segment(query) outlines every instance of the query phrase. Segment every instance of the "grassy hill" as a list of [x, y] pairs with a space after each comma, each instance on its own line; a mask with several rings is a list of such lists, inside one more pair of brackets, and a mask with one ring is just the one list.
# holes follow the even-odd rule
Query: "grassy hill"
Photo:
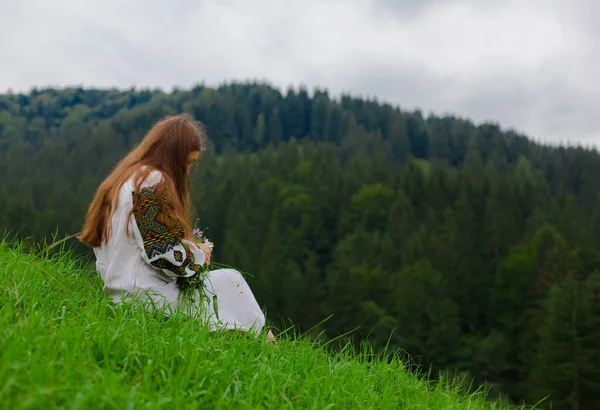
[[426, 382], [409, 373], [400, 361], [387, 362], [365, 354], [358, 356], [349, 352], [331, 353], [324, 346], [311, 343], [301, 337], [281, 336], [276, 347], [252, 337], [244, 337], [231, 333], [211, 333], [195, 322], [178, 317], [165, 320], [126, 306], [115, 309], [102, 293], [100, 280], [79, 261], [66, 253], [50, 258], [40, 258], [25, 252], [22, 246], [11, 246], [1, 243], [0, 251], [0, 407], [13, 409], [24, 408], [206, 408], [356, 408], [497, 409], [503, 406], [486, 403], [481, 394], [462, 394], [458, 388], [443, 382]]

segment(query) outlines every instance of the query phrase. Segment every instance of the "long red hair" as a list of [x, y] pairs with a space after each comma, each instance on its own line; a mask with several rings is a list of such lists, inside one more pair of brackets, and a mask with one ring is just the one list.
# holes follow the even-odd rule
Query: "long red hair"
[[[161, 200], [161, 220], [169, 220], [166, 214], [170, 207], [177, 220], [181, 221], [185, 238], [191, 238], [190, 217], [190, 182], [188, 160], [190, 152], [203, 151], [205, 143], [205, 134], [203, 125], [186, 114], [167, 117], [156, 123], [146, 135], [139, 145], [132, 150], [126, 157], [119, 162], [109, 176], [100, 185], [88, 209], [83, 229], [78, 239], [92, 248], [98, 247], [107, 242], [111, 234], [111, 217], [118, 204], [119, 193], [124, 183], [135, 174], [134, 187], [137, 194], [140, 190], [141, 185], [151, 171], [160, 170], [164, 178], [156, 188], [157, 197]], [[137, 203], [134, 199], [134, 210]]]

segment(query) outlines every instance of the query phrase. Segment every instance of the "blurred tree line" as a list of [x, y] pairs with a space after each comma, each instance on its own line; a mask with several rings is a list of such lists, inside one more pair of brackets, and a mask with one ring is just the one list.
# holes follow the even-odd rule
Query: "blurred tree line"
[[212, 145], [195, 171], [193, 200], [202, 227], [209, 226], [216, 259], [254, 274], [249, 281], [272, 321], [291, 320], [301, 331], [310, 329], [333, 313], [332, 317], [311, 331], [332, 338], [345, 333], [356, 343], [363, 341], [379, 349], [404, 349], [414, 361], [440, 371], [458, 372], [517, 401], [534, 402], [550, 395], [554, 409], [600, 409], [600, 203], [600, 157], [596, 151], [579, 147], [547, 147], [490, 122], [477, 126], [462, 118], [427, 116], [374, 101], [343, 96], [333, 101], [325, 91], [289, 90], [284, 93], [266, 84], [246, 83], [163, 92], [159, 90], [34, 89], [28, 95], [0, 95], [0, 229], [41, 240], [57, 230], [63, 234], [77, 232], [95, 189], [110, 170], [142, 137], [155, 121], [165, 115], [186, 111], [205, 123]]

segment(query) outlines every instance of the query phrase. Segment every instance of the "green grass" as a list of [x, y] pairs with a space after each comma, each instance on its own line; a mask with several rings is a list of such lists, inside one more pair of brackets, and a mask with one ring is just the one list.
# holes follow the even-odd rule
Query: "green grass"
[[19, 247], [0, 243], [0, 407], [13, 409], [26, 408], [109, 408], [122, 409], [155, 408], [278, 408], [469, 409], [493, 409], [501, 406], [485, 402], [481, 394], [463, 395], [457, 388], [443, 382], [428, 383], [407, 372], [400, 361], [387, 362], [364, 354], [357, 356], [349, 351], [333, 354], [321, 344], [312, 343], [301, 337], [281, 337], [276, 349], [272, 344], [234, 334], [209, 332], [198, 323], [178, 316], [165, 320], [129, 306], [114, 308], [102, 292], [100, 280], [74, 258], [64, 254], [48, 259], [41, 259], [27, 254]]

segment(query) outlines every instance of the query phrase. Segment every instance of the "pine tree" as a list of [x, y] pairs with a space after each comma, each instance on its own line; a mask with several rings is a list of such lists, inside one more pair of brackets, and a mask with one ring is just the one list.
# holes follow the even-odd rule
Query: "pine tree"
[[257, 117], [255, 126], [254, 131], [254, 142], [256, 147], [262, 147], [266, 136], [265, 118], [263, 113], [260, 113]]
[[544, 321], [540, 331], [540, 340], [537, 346], [536, 359], [530, 382], [530, 398], [535, 401], [548, 396], [554, 410], [587, 410], [600, 409], [600, 342], [600, 273], [594, 273], [583, 283], [569, 277], [562, 285], [555, 284], [549, 292], [544, 305]]

